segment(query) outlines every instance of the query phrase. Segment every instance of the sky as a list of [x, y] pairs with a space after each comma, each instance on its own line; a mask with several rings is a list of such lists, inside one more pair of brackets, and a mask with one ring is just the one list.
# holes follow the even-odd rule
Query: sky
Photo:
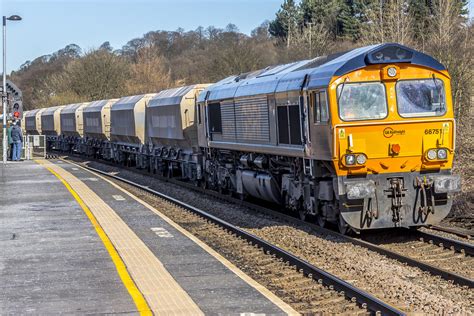
[[[284, 0], [0, 0], [0, 11], [7, 16], [18, 14], [24, 19], [18, 22], [7, 22], [7, 73], [18, 69], [25, 61], [54, 52], [72, 43], [79, 45], [85, 51], [99, 47], [104, 41], [109, 41], [114, 49], [120, 48], [130, 40], [139, 37], [150, 31], [163, 30], [172, 31], [181, 27], [187, 31], [195, 29], [199, 26], [207, 27], [211, 25], [222, 29], [229, 23], [235, 24], [241, 32], [248, 34], [265, 20], [272, 20]], [[474, 0], [469, 0], [469, 6], [471, 19], [474, 12]]]
[[18, 69], [25, 61], [34, 59], [40, 56], [52, 53], [72, 43], [79, 45], [84, 51], [99, 47], [104, 41], [109, 41], [114, 49], [120, 48], [130, 40], [141, 36], [149, 31], [164, 30], [172, 31], [181, 27], [187, 31], [195, 29], [199, 26], [207, 27], [211, 25], [222, 29], [229, 23], [235, 24], [241, 32], [250, 34], [251, 30], [258, 26], [264, 21], [273, 19], [283, 0], [1, 0], [1, 14], [8, 16], [15, 14], [22, 16], [22, 21], [7, 21], [7, 73]]

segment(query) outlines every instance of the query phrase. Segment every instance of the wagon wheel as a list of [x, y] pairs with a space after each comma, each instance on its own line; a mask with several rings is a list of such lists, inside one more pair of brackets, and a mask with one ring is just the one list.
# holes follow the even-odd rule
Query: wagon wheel
[[339, 213], [337, 224], [338, 222], [338, 228], [340, 233], [344, 235], [348, 235], [351, 230], [350, 226], [347, 223]]
[[205, 177], [204, 175], [200, 181], [200, 187], [204, 190], [208, 189], [208, 184], [206, 175]]
[[322, 228], [326, 227], [327, 222], [325, 218], [320, 214], [319, 213], [316, 217], [317, 224]]
[[224, 194], [225, 190], [224, 191], [223, 185], [219, 185], [218, 183], [217, 190], [219, 194]]
[[297, 212], [299, 212], [299, 218], [303, 221], [307, 220], [306, 219], [307, 212], [303, 209], [301, 209]]
[[297, 203], [297, 205], [299, 216], [302, 221], [305, 221], [306, 219], [307, 214], [308, 214], [304, 207], [304, 203], [302, 199], [299, 199]]

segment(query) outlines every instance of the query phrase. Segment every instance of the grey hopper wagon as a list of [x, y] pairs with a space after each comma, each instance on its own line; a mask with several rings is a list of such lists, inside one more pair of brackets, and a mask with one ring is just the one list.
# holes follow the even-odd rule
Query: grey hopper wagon
[[113, 105], [111, 109], [111, 130], [110, 137], [111, 141], [121, 145], [138, 146], [145, 143], [145, 109], [150, 99], [156, 95], [156, 93], [148, 94], [124, 97], [120, 99], [115, 103]]
[[90, 103], [78, 103], [76, 104], [72, 104], [65, 106], [62, 110], [60, 114], [61, 133], [66, 136], [79, 137], [83, 137], [83, 109]]
[[24, 129], [27, 134], [32, 135], [39, 135], [42, 133], [41, 126], [41, 115], [44, 110], [45, 109], [36, 109], [30, 111], [24, 112]]
[[146, 108], [146, 135], [148, 144], [158, 149], [167, 148], [178, 148], [187, 154], [195, 153], [199, 151], [198, 145], [195, 110], [197, 98], [200, 92], [209, 85], [201, 84], [170, 89], [162, 91], [152, 98]]
[[84, 108], [83, 113], [84, 135], [86, 137], [99, 140], [110, 140], [111, 116], [111, 106], [120, 99], [111, 99], [109, 100], [102, 100], [91, 102], [88, 106]]
[[57, 106], [53, 107], [47, 108], [41, 113], [41, 130], [43, 135], [52, 136], [58, 136], [61, 134], [60, 113], [64, 106]]

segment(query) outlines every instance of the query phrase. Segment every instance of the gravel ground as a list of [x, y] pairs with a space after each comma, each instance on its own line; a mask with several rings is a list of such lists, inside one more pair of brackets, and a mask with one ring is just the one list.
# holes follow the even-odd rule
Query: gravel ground
[[433, 314], [474, 314], [474, 291], [455, 285], [438, 277], [433, 276], [416, 268], [407, 266], [395, 260], [389, 259], [366, 249], [343, 241], [335, 237], [319, 235], [306, 227], [287, 223], [283, 220], [266, 215], [226, 202], [165, 182], [132, 172], [107, 165], [91, 162], [89, 166], [109, 172], [116, 172], [120, 176], [142, 184], [169, 195], [216, 215], [225, 220], [246, 229], [259, 236], [285, 249], [319, 267], [371, 293], [393, 305], [410, 312]]
[[[448, 217], [441, 221], [441, 225], [452, 228], [459, 228], [469, 230], [474, 230], [474, 208], [472, 203], [464, 207], [464, 213], [459, 214], [455, 213], [453, 214], [449, 214]], [[471, 195], [474, 195], [472, 192]]]

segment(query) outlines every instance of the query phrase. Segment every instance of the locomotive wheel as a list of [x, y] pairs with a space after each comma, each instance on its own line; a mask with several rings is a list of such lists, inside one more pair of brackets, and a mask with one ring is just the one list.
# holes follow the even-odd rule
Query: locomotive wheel
[[246, 195], [243, 193], [238, 193], [236, 194], [237, 198], [241, 201], [244, 201], [246, 199]]

